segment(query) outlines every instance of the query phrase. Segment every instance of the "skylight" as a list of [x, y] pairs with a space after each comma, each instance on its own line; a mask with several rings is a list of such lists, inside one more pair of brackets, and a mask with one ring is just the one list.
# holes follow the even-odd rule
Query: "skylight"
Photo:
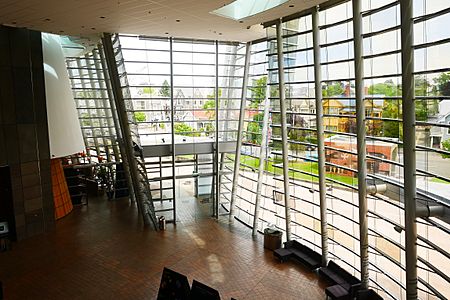
[[257, 14], [268, 10], [278, 6], [290, 0], [237, 0], [227, 5], [222, 7], [211, 12], [218, 15], [236, 20], [240, 20]]

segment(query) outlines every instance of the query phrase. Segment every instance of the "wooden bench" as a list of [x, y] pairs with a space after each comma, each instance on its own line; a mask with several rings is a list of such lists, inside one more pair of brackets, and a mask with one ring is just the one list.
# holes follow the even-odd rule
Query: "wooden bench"
[[[318, 273], [334, 285], [332, 286], [339, 285], [348, 292], [348, 298], [354, 299], [356, 292], [361, 288], [361, 281], [349, 273], [338, 265], [333, 261], [329, 261], [327, 267], [321, 267]], [[331, 286], [328, 290], [327, 288], [325, 293], [333, 299], [341, 299], [342, 297], [341, 293], [339, 293], [339, 297], [333, 293], [334, 291]]]
[[284, 242], [284, 248], [281, 248], [274, 251], [274, 256], [275, 256], [282, 261], [286, 260], [287, 258], [296, 260], [303, 264], [312, 270], [316, 269], [320, 267], [322, 258], [320, 254], [314, 251], [308, 247], [302, 244], [295, 240]]
[[359, 290], [356, 294], [356, 299], [359, 300], [382, 300], [384, 299], [373, 290], [372, 289], [368, 289], [366, 290]]

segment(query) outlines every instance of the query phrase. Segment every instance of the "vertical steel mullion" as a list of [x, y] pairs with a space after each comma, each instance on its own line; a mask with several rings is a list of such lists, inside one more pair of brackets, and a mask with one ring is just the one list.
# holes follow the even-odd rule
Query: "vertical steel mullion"
[[[223, 122], [222, 131], [228, 130], [230, 116], [230, 112], [233, 106], [233, 101], [230, 100], [230, 91], [229, 87], [226, 91], [226, 100], [227, 98], [226, 113], [225, 119]], [[233, 55], [229, 64], [231, 65], [228, 76], [229, 76], [227, 81], [230, 88], [233, 82], [235, 77], [236, 63], [237, 46], [234, 46]], [[220, 172], [222, 175], [225, 168], [226, 153], [222, 152], [220, 156]], [[230, 132], [223, 132], [224, 138], [223, 136], [223, 141], [227, 143]], [[220, 175], [219, 188], [221, 189], [223, 184], [222, 181], [227, 176]]]
[[413, 35], [413, 0], [400, 0], [401, 22], [401, 36], [402, 78], [402, 97], [403, 131], [404, 181], [405, 222], [405, 239], [406, 243], [405, 247], [406, 263], [406, 293], [407, 299], [418, 299], [418, 294], [417, 285], [418, 281], [417, 268], [417, 236], [416, 213], [416, 182], [415, 125], [414, 80], [413, 74], [414, 68]]
[[[104, 52], [103, 44], [101, 42], [99, 45], [99, 50], [100, 60], [106, 85], [109, 103], [111, 110], [111, 114], [114, 124], [117, 138], [117, 142], [119, 146], [120, 152], [120, 159], [122, 160], [123, 170], [127, 182], [130, 199], [132, 203], [136, 201], [136, 197], [133, 184], [132, 179], [130, 175], [130, 167], [129, 167], [127, 155], [123, 137], [122, 128], [121, 129], [119, 118], [114, 99], [114, 95], [112, 89], [110, 78], [108, 73], [108, 69]], [[118, 157], [116, 157], [116, 161], [120, 161]]]
[[[102, 136], [101, 137], [105, 151], [106, 153], [106, 150], [105, 145], [106, 147], [105, 132], [103, 127], [103, 122], [101, 122], [98, 103], [98, 98], [92, 101], [94, 101], [95, 111], [98, 118], [99, 116], [99, 122], [100, 126], [99, 128]], [[91, 88], [93, 91], [97, 89], [93, 80], [93, 73], [91, 69], [93, 68], [89, 67], [87, 69], [88, 73], [89, 81]], [[97, 157], [101, 157], [100, 144], [98, 150], [97, 155]], [[90, 58], [88, 54], [85, 55], [85, 56], [87, 62]], [[94, 58], [94, 55], [92, 55], [92, 58]], [[94, 60], [94, 66], [95, 64], [95, 58]], [[105, 115], [106, 117], [106, 112]], [[109, 156], [108, 154], [107, 157]]]
[[215, 209], [215, 217], [218, 218], [219, 216], [220, 189], [219, 158], [219, 131], [220, 133], [219, 126], [219, 45], [217, 39], [215, 42], [216, 69], [215, 72], [215, 151], [213, 163], [215, 168], [214, 177], [215, 175], [215, 204], [216, 202]]
[[270, 87], [266, 83], [266, 89], [264, 105], [263, 121], [263, 125], [261, 134], [262, 138], [260, 148], [259, 162], [258, 171], [258, 178], [256, 190], [256, 194], [255, 203], [253, 224], [252, 233], [253, 236], [256, 236], [258, 231], [258, 224], [260, 212], [260, 204], [262, 185], [263, 181], [264, 173], [265, 160], [267, 155], [268, 141], [269, 118], [270, 104]]
[[318, 164], [319, 186], [320, 217], [321, 229], [322, 266], [326, 266], [328, 259], [328, 233], [327, 210], [326, 187], [325, 153], [324, 140], [324, 131], [323, 108], [322, 103], [323, 99], [321, 81], [322, 81], [321, 66], [320, 32], [319, 27], [319, 12], [317, 7], [312, 13], [313, 44], [314, 58], [314, 69], [315, 91], [316, 120], [317, 140]]
[[364, 94], [364, 69], [363, 52], [362, 27], [361, 0], [353, 0], [353, 23], [354, 45], [355, 89], [356, 111], [357, 141], [357, 150], [358, 190], [359, 218], [360, 252], [360, 269], [362, 289], [367, 289], [369, 284], [369, 263], [368, 240], [368, 220], [367, 216], [368, 212], [367, 201], [367, 185], [366, 180], [367, 174], [366, 151], [365, 101]]
[[236, 148], [233, 175], [232, 190], [230, 198], [231, 199], [230, 208], [230, 218], [233, 218], [234, 214], [234, 204], [237, 190], [239, 173], [240, 167], [241, 149], [242, 145], [245, 111], [246, 104], [249, 72], [251, 51], [251, 42], [246, 42], [246, 51], [244, 67], [243, 82], [242, 87], [240, 108], [239, 115], [239, 120], [237, 134]]
[[[93, 124], [94, 120], [92, 119], [92, 115], [91, 113], [89, 100], [85, 98], [84, 100], [85, 102], [87, 113], [90, 121], [91, 127], [92, 132], [94, 127]], [[81, 83], [82, 88], [85, 89], [86, 87], [83, 76], [81, 72], [82, 69], [80, 61], [80, 58], [77, 58], [76, 61]], [[86, 138], [85, 143], [86, 151], [88, 156], [91, 157], [90, 150], [87, 149], [91, 149], [90, 148], [87, 137]], [[96, 147], [97, 157], [98, 155], [98, 141], [94, 134], [92, 134], [95, 149]], [[82, 129], [82, 130], [84, 134], [86, 129]]]
[[283, 20], [279, 19], [276, 25], [277, 47], [278, 76], [279, 92], [281, 123], [282, 146], [283, 168], [284, 197], [285, 203], [285, 211], [286, 233], [286, 237], [287, 241], [291, 241], [291, 226], [290, 203], [290, 187], [289, 180], [288, 137], [287, 132], [288, 128], [287, 123], [285, 86], [284, 73], [283, 41], [282, 34], [282, 21]]
[[126, 155], [128, 160], [130, 170], [130, 174], [137, 201], [137, 205], [145, 224], [150, 224], [151, 222], [149, 215], [144, 205], [143, 195], [140, 190], [139, 172], [137, 162], [134, 156], [134, 150], [132, 142], [132, 134], [130, 129], [128, 117], [121, 87], [112, 43], [110, 34], [105, 33], [102, 40], [104, 47], [105, 55], [111, 82], [112, 90], [114, 94], [114, 98], [118, 113], [119, 119], [123, 133], [123, 139], [124, 139]]
[[[111, 135], [111, 128], [113, 127], [117, 130], [114, 122], [113, 117], [112, 109], [110, 105], [108, 105], [108, 101], [109, 100], [105, 99], [110, 97], [105, 76], [100, 70], [104, 71], [101, 64], [98, 62], [102, 60], [101, 57], [101, 49], [99, 46], [94, 54], [97, 76], [99, 80], [99, 84], [102, 89], [103, 106], [107, 120], [109, 128], [110, 135]], [[115, 162], [119, 160], [119, 150], [116, 142], [110, 137], [109, 140], [111, 141], [115, 158]], [[104, 91], [107, 90], [107, 92]]]
[[[79, 105], [80, 99], [75, 99], [75, 100], [77, 111], [78, 118], [82, 117], [81, 116], [80, 114]], [[84, 143], [86, 148], [88, 144], [88, 141], [85, 133], [83, 128], [82, 130], [82, 134]], [[73, 71], [75, 71], [72, 69], [68, 69], [70, 78], [71, 77], [74, 77]], [[70, 79], [71, 83], [71, 86], [74, 87], [74, 79]], [[81, 128], [82, 124], [83, 120], [79, 119], [80, 125]], [[78, 72], [80, 72], [80, 69], [78, 69]]]
[[[171, 37], [169, 41], [170, 45], [169, 47], [170, 49], [170, 99], [171, 105], [170, 103], [171, 117], [171, 129], [172, 151], [172, 176], [173, 174], [172, 183], [172, 191], [173, 211], [173, 215], [174, 225], [176, 222], [176, 169], [175, 160], [176, 156], [175, 149], [175, 142], [174, 119], [174, 87], [173, 64], [173, 38]], [[162, 179], [160, 185], [162, 188]], [[161, 200], [162, 198], [162, 192], [161, 194]]]

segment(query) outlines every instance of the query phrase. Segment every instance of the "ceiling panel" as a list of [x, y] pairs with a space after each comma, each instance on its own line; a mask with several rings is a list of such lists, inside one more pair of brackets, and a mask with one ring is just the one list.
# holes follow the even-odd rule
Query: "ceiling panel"
[[240, 22], [218, 16], [209, 12], [232, 2], [233, 1], [207, 0], [80, 0], [76, 1], [46, 0], [1, 0], [0, 5], [0, 24], [4, 24], [55, 33], [79, 36], [88, 36], [99, 35], [103, 32], [137, 34], [153, 36], [166, 36], [240, 41], [244, 42], [266, 36], [265, 32], [260, 24], [316, 5], [325, 0], [292, 0], [268, 11], [246, 19]]

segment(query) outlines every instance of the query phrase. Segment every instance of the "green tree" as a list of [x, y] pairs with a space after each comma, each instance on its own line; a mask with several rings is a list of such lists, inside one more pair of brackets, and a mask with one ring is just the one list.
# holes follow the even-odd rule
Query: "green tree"
[[267, 76], [264, 76], [259, 79], [253, 81], [253, 86], [249, 89], [252, 93], [251, 98], [252, 98], [252, 102], [250, 105], [251, 108], [258, 108], [262, 101], [265, 99], [266, 95], [267, 80]]
[[262, 134], [261, 136], [262, 130], [262, 126], [263, 126], [262, 122], [264, 117], [264, 113], [259, 113], [255, 115], [254, 115], [252, 119], [253, 121], [248, 123], [247, 128], [246, 138], [248, 142], [259, 145], [261, 145], [262, 139]]
[[[203, 108], [203, 109], [208, 110], [206, 113], [207, 114], [209, 119], [211, 120], [215, 119], [215, 109], [216, 105], [215, 94], [215, 90], [212, 94], [208, 94], [207, 96], [208, 100], [204, 103]], [[220, 104], [220, 98], [222, 95], [222, 91], [221, 89], [218, 90], [219, 106]]]
[[334, 83], [333, 83], [325, 85], [322, 86], [322, 95], [325, 97], [330, 97], [335, 96], [342, 95], [345, 91], [340, 82], [336, 82]]
[[[437, 113], [437, 106], [433, 103], [437, 101], [435, 100], [416, 99], [415, 104], [416, 120], [421, 121], [426, 121], [429, 115], [433, 115]], [[415, 96], [428, 96], [431, 91], [430, 90], [431, 85], [424, 77], [420, 76], [415, 76]]]
[[81, 113], [79, 117], [80, 118], [80, 122], [83, 127], [88, 127], [92, 126], [92, 123], [89, 117], [89, 114], [87, 113]]
[[170, 97], [170, 86], [167, 80], [166, 79], [163, 83], [163, 84], [159, 91], [159, 95], [162, 97]]
[[[300, 142], [304, 142], [306, 141], [306, 137], [304, 133], [300, 130], [296, 130], [292, 129], [294, 130], [290, 130], [289, 135], [289, 139], [292, 141]], [[296, 154], [298, 154], [298, 151], [304, 151], [306, 148], [306, 146], [302, 144], [293, 143], [289, 143], [289, 149], [293, 151], [295, 151]]]
[[152, 87], [145, 87], [142, 89], [142, 93], [150, 95], [153, 95], [155, 91], [154, 90]]
[[392, 80], [388, 80], [383, 83], [378, 83], [373, 85], [368, 88], [368, 94], [371, 95], [382, 95], [390, 97], [396, 96], [400, 96], [401, 94], [401, 89], [397, 84], [396, 86]]
[[[401, 111], [401, 107], [399, 107], [398, 101], [392, 100], [385, 100], [383, 106], [382, 118], [397, 119], [402, 119]], [[383, 121], [383, 136], [387, 137], [398, 138], [402, 138], [403, 135], [401, 123], [397, 121]]]
[[[443, 149], [447, 151], [450, 151], [450, 139], [448, 139], [444, 141], [443, 140], [442, 145]], [[448, 154], [441, 154], [442, 158], [447, 159], [445, 158], [450, 158], [450, 155]]]
[[200, 133], [196, 132], [195, 132], [194, 128], [193, 128], [185, 123], [175, 123], [174, 126], [174, 132], [184, 136], [190, 136], [195, 137], [200, 136]]
[[145, 122], [146, 120], [146, 114], [143, 112], [136, 112], [135, 111], [134, 116], [137, 122]]
[[435, 95], [448, 96], [450, 96], [450, 72], [446, 72], [448, 73], [443, 73], [437, 78], [433, 79], [435, 85], [433, 89]]
[[209, 122], [205, 124], [205, 134], [208, 136], [215, 131], [214, 125], [211, 123]]

